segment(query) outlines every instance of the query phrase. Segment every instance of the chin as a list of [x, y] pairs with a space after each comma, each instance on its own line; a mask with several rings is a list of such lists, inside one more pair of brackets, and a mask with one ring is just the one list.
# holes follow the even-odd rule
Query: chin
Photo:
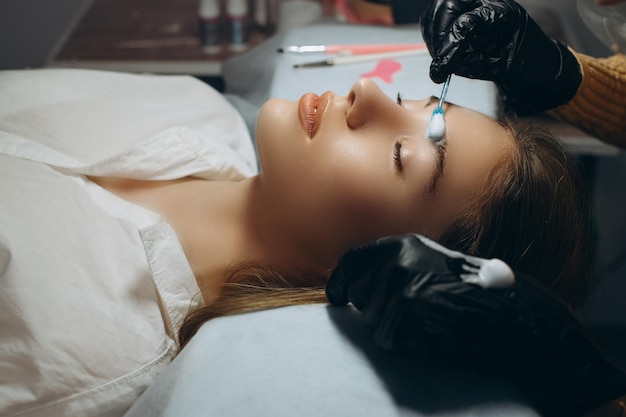
[[297, 103], [292, 102], [282, 99], [273, 99], [264, 103], [259, 112], [256, 123], [255, 134], [256, 145], [259, 158], [262, 166], [265, 159], [269, 157], [270, 160], [281, 152], [281, 143], [284, 143], [294, 130], [298, 130], [299, 123], [297, 111]]
[[297, 109], [297, 103], [292, 102], [282, 99], [271, 99], [264, 103], [260, 109], [256, 123], [256, 133], [257, 141], [260, 136], [273, 133], [278, 128], [286, 123], [292, 122], [291, 118], [296, 117], [297, 119], [297, 113], [292, 115], [294, 109]]
[[278, 98], [274, 98], [267, 101], [261, 106], [259, 114], [259, 118], [269, 116], [275, 115], [279, 115], [287, 109], [293, 107], [297, 107], [297, 102], [290, 101], [283, 99]]

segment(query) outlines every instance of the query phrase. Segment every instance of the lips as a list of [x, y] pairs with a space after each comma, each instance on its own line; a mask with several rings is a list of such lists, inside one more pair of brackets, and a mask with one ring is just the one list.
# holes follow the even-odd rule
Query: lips
[[307, 134], [309, 138], [313, 138], [319, 128], [323, 113], [325, 111], [328, 100], [328, 94], [324, 94], [320, 97], [313, 93], [307, 93], [302, 96], [299, 102], [299, 118], [304, 130]]

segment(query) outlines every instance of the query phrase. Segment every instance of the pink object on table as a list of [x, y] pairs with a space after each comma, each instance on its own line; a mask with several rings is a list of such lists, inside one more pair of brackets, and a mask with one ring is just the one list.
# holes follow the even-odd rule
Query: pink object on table
[[378, 62], [374, 70], [366, 73], [361, 74], [361, 78], [380, 78], [383, 82], [388, 83], [393, 83], [392, 77], [395, 73], [399, 72], [402, 68], [401, 63], [395, 60], [383, 60]]

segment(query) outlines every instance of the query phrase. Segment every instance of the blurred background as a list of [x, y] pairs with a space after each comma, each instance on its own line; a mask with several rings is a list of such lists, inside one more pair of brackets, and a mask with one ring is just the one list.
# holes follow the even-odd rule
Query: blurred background
[[56, 44], [66, 31], [89, 5], [92, 0], [59, 0], [54, 2], [43, 0], [0, 0], [0, 68], [5, 69], [31, 68], [42, 67]]
[[[192, 74], [223, 91], [222, 62], [232, 56], [254, 48], [278, 32], [323, 19], [332, 19], [355, 24], [390, 24], [389, 20], [371, 18], [378, 14], [380, 5], [367, 4], [361, 0], [227, 0], [187, 0], [0, 0], [0, 70], [49, 67], [80, 67], [143, 72]], [[598, 245], [597, 278], [579, 309], [581, 316], [609, 355], [626, 370], [626, 226], [626, 158], [622, 150], [611, 156], [585, 156], [593, 194]], [[579, 17], [574, 0], [519, 0], [548, 34], [569, 44], [580, 52], [599, 57], [609, 55], [610, 51], [588, 29]], [[216, 33], [214, 29], [216, 12], [224, 28]], [[243, 27], [245, 32], [234, 33]]]

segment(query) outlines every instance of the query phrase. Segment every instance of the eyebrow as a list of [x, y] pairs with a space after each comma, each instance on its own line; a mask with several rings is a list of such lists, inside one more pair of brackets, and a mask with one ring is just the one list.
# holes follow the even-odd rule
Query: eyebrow
[[428, 191], [431, 194], [433, 194], [439, 178], [443, 175], [443, 171], [446, 157], [446, 137], [434, 143], [435, 148], [438, 157], [437, 162], [432, 172], [429, 186]]

